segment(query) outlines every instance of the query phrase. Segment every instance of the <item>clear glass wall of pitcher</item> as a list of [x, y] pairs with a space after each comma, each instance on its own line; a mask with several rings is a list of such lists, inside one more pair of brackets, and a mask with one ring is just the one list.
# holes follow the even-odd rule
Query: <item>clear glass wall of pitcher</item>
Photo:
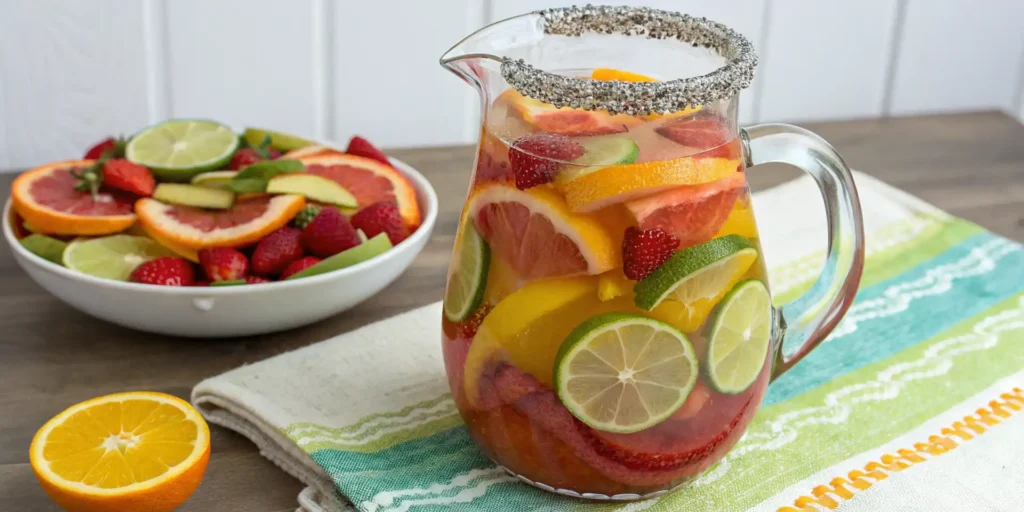
[[[599, 499], [631, 499], [659, 493], [699, 476], [736, 444], [759, 406], [769, 382], [796, 363], [828, 334], [851, 303], [862, 270], [863, 234], [858, 200], [848, 167], [827, 143], [805, 130], [787, 125], [737, 126], [738, 95], [753, 77], [756, 60], [751, 43], [727, 27], [704, 19], [651, 9], [590, 7], [546, 10], [495, 23], [466, 38], [442, 57], [442, 64], [478, 90], [482, 107], [481, 138], [451, 262], [444, 304], [443, 350], [453, 396], [471, 435], [485, 454], [524, 481], [554, 492]], [[815, 176], [828, 212], [829, 252], [819, 282], [802, 298], [777, 310], [773, 306], [746, 175], [752, 166], [769, 161], [790, 162]]]

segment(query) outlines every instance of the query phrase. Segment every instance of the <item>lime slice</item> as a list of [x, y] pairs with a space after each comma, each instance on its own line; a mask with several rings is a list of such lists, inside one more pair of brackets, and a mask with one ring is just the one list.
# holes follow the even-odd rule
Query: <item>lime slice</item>
[[380, 233], [374, 237], [356, 246], [336, 254], [286, 278], [288, 280], [313, 276], [348, 267], [364, 261], [383, 253], [392, 248], [390, 241], [385, 233]]
[[69, 244], [64, 252], [63, 263], [67, 268], [97, 277], [126, 281], [134, 269], [142, 263], [164, 256], [177, 257], [174, 252], [162, 246], [150, 238], [126, 235], [115, 235], [92, 239], [78, 239]]
[[475, 311], [482, 301], [487, 282], [490, 260], [490, 249], [471, 223], [465, 223], [450, 266], [452, 270], [448, 278], [444, 300], [444, 312], [447, 319], [453, 322], [459, 322], [467, 318]]
[[639, 155], [639, 147], [633, 140], [623, 134], [590, 137], [579, 141], [584, 148], [584, 154], [569, 165], [563, 167], [563, 171], [556, 178], [561, 182], [570, 181], [600, 169], [610, 166], [630, 164], [635, 162]]
[[668, 299], [681, 303], [681, 318], [670, 323], [686, 326], [686, 332], [697, 328], [717, 302], [734, 286], [757, 259], [759, 253], [745, 238], [738, 235], [727, 235], [677, 252], [653, 272], [634, 286], [635, 303], [639, 308], [650, 311]]
[[126, 147], [126, 158], [135, 163], [148, 167], [160, 178], [171, 181], [188, 181], [195, 175], [205, 171], [221, 168], [228, 163], [239, 145], [239, 140], [236, 134], [228, 127], [212, 121], [200, 120], [170, 120], [150, 127], [133, 137]]
[[698, 364], [694, 348], [682, 332], [663, 322], [641, 316], [618, 313], [609, 313], [594, 317], [582, 323], [562, 342], [555, 365], [555, 383], [558, 395], [564, 406], [581, 421], [598, 430], [621, 433], [632, 433], [647, 429], [665, 420], [683, 405], [697, 382]]
[[191, 184], [194, 185], [204, 187], [221, 189], [237, 175], [238, 171], [212, 171], [199, 174], [191, 178]]
[[725, 394], [738, 394], [749, 388], [757, 378], [764, 366], [770, 344], [772, 308], [770, 295], [766, 286], [759, 280], [746, 280], [736, 285], [723, 299], [714, 312], [708, 333], [707, 372], [710, 382], [715, 389]]
[[270, 146], [281, 152], [286, 152], [309, 146], [314, 144], [314, 142], [292, 135], [254, 128], [246, 128], [244, 135], [244, 139], [249, 145], [254, 147], [260, 145], [268, 135], [271, 139]]
[[21, 245], [30, 252], [47, 260], [59, 265], [62, 264], [63, 254], [68, 245], [67, 243], [42, 234], [33, 234], [20, 240]]

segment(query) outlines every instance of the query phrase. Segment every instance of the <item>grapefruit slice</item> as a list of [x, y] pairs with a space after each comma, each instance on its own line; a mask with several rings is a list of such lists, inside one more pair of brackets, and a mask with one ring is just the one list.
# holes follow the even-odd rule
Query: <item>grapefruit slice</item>
[[483, 237], [494, 254], [507, 262], [523, 280], [588, 274], [596, 275], [621, 265], [621, 246], [626, 220], [609, 211], [587, 214], [573, 213], [560, 195], [549, 187], [536, 187], [523, 191], [513, 187], [498, 185], [488, 185], [481, 188], [471, 197], [467, 206], [467, 214], [472, 219], [479, 234]]
[[355, 197], [360, 209], [380, 201], [392, 201], [396, 203], [400, 214], [407, 227], [412, 231], [420, 224], [421, 216], [415, 190], [412, 185], [403, 175], [393, 168], [371, 159], [354, 155], [340, 154], [324, 155], [300, 158], [305, 165], [308, 173], [328, 178], [336, 182]]
[[735, 171], [727, 177], [713, 182], [698, 185], [677, 187], [648, 197], [626, 202], [625, 205], [635, 219], [639, 227], [644, 230], [660, 228], [680, 239], [680, 249], [711, 240], [721, 229], [732, 212], [733, 206], [745, 186], [745, 173]]
[[136, 201], [135, 209], [146, 232], [159, 243], [166, 241], [169, 247], [197, 249], [209, 247], [238, 247], [253, 244], [271, 232], [287, 224], [306, 204], [302, 195], [284, 195], [268, 196], [264, 195], [237, 200], [228, 210], [207, 210], [193, 207], [167, 204], [150, 198], [143, 198]]
[[281, 159], [301, 159], [315, 156], [338, 155], [342, 155], [346, 153], [336, 149], [320, 145], [314, 145], [316, 144], [289, 151], [281, 156]]
[[585, 136], [602, 135], [626, 132], [630, 127], [644, 123], [642, 119], [623, 114], [612, 115], [606, 111], [590, 111], [565, 107], [559, 107], [531, 98], [526, 97], [514, 89], [509, 89], [499, 96], [495, 103], [505, 102], [525, 121], [538, 131], [574, 136]]
[[726, 121], [715, 115], [700, 113], [694, 115], [671, 120], [655, 129], [657, 134], [674, 142], [697, 151], [693, 158], [721, 158], [740, 161], [742, 154], [742, 149], [738, 138], [735, 133], [731, 133]]
[[94, 164], [93, 160], [71, 160], [48, 164], [25, 172], [14, 181], [11, 192], [14, 209], [26, 223], [45, 233], [71, 235], [103, 235], [117, 233], [130, 227], [137, 220], [132, 211], [133, 200], [131, 196], [114, 191], [102, 190], [94, 196], [88, 192], [75, 190], [78, 181], [71, 172], [86, 168]]

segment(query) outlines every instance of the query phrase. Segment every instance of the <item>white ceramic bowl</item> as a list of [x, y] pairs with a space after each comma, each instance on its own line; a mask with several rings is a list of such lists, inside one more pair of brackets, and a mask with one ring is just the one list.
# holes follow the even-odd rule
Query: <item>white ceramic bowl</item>
[[438, 213], [438, 200], [435, 192], [424, 176], [404, 162], [392, 159], [394, 166], [410, 179], [417, 192], [423, 217], [422, 224], [411, 236], [383, 254], [350, 267], [307, 278], [258, 285], [226, 287], [163, 287], [103, 279], [75, 272], [30, 253], [16, 240], [11, 224], [11, 200], [7, 201], [3, 214], [3, 234], [17, 261], [30, 277], [50, 293], [75, 308], [98, 318], [120, 325], [149, 332], [186, 337], [222, 337], [261, 334], [288, 329], [316, 322], [349, 309], [381, 291], [403, 273], [423, 248], [430, 236]]

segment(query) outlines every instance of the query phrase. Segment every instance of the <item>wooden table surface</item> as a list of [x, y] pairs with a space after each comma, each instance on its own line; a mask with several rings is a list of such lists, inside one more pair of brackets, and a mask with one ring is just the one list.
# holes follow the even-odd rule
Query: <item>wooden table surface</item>
[[[471, 163], [471, 147], [399, 150], [391, 153], [421, 170], [436, 187], [442, 209], [432, 239], [410, 269], [387, 290], [347, 313], [305, 328], [272, 335], [215, 341], [178, 339], [132, 331], [96, 320], [68, 307], [38, 288], [16, 265], [7, 246], [0, 247], [0, 511], [59, 511], [39, 488], [28, 463], [28, 448], [33, 434], [47, 419], [73, 403], [103, 394], [131, 390], [157, 390], [186, 398], [201, 379], [342, 333], [368, 323], [439, 299]], [[1004, 114], [992, 112], [880, 120], [813, 124], [807, 126], [833, 143], [851, 166], [908, 191], [948, 211], [1010, 238], [1024, 241], [1024, 127]], [[262, 457], [246, 439], [222, 428], [212, 427], [212, 458], [203, 484], [181, 511], [294, 511], [301, 485]], [[783, 166], [761, 166], [748, 172], [755, 189], [777, 184], [799, 174]], [[7, 197], [13, 175], [0, 175], [0, 197]]]

